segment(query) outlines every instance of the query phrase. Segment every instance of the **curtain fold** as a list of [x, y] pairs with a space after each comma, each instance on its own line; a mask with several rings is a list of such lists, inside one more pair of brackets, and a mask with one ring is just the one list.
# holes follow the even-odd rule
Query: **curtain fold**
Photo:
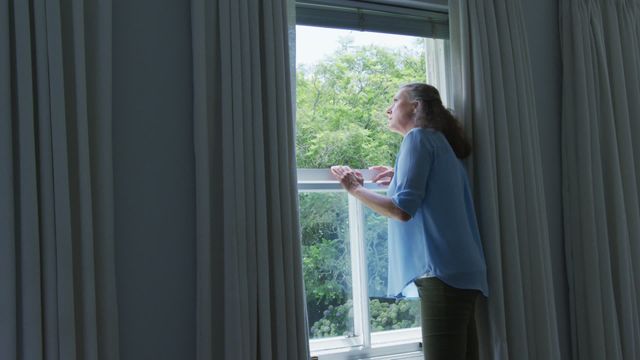
[[196, 171], [197, 241], [197, 357], [202, 360], [216, 358], [239, 359], [304, 359], [309, 357], [302, 273], [302, 260], [298, 221], [295, 164], [293, 95], [290, 67], [288, 15], [292, 8], [287, 0], [257, 0], [219, 1], [192, 0], [192, 27], [194, 74], [194, 119]]
[[539, 140], [529, 56], [520, 1], [500, 0], [449, 0], [450, 14], [452, 61], [453, 103], [457, 116], [463, 121], [467, 132], [472, 139], [474, 152], [468, 166], [474, 191], [479, 223], [488, 269], [490, 293], [488, 300], [479, 304], [479, 326], [482, 357], [486, 359], [560, 359], [545, 198]]
[[640, 357], [640, 244], [640, 202], [638, 195], [640, 188], [640, 122], [640, 2], [636, 0], [562, 0], [560, 4], [561, 40], [563, 68], [562, 160], [565, 242], [571, 313], [572, 344], [574, 357], [581, 359], [634, 359]]
[[116, 359], [118, 355], [117, 318], [113, 241], [113, 197], [111, 151], [111, 6], [109, 1], [4, 1], [0, 2], [0, 220], [0, 339], [0, 359]]

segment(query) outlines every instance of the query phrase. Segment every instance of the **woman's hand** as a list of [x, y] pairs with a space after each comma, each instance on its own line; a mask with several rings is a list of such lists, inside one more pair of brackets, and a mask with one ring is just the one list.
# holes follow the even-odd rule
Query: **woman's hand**
[[377, 173], [372, 179], [372, 182], [377, 184], [381, 186], [388, 186], [390, 183], [394, 175], [394, 168], [387, 166], [373, 166], [369, 168], [369, 169]]
[[[332, 166], [331, 173], [339, 180], [341, 184], [349, 193], [379, 214], [401, 221], [407, 221], [411, 219], [411, 216], [396, 206], [390, 198], [375, 191], [366, 189], [363, 185], [364, 181], [362, 174], [356, 170], [354, 170], [347, 166]], [[385, 176], [389, 178], [393, 177], [393, 169], [385, 167], [373, 167], [372, 170], [375, 168], [381, 168], [380, 174], [377, 175], [381, 177], [381, 182], [385, 182]], [[382, 176], [383, 172], [387, 172], [387, 174]]]
[[363, 175], [358, 171], [354, 170], [347, 166], [331, 166], [331, 172], [336, 179], [340, 181], [340, 182], [343, 187], [348, 192], [350, 192], [364, 185], [364, 181]]

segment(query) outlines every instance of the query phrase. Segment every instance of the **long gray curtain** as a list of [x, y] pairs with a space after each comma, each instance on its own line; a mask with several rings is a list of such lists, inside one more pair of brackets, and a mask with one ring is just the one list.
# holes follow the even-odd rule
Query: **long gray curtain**
[[482, 357], [486, 359], [560, 359], [547, 220], [540, 147], [530, 64], [522, 10], [520, 0], [450, 0], [451, 45], [452, 53], [453, 107], [472, 139], [474, 152], [468, 164], [474, 190], [480, 230], [488, 267], [490, 294], [487, 302], [480, 304], [478, 323], [480, 327]]
[[118, 355], [117, 322], [113, 241], [113, 196], [111, 150], [111, 6], [110, 1], [0, 0], [0, 359], [116, 359]]
[[640, 359], [640, 65], [640, 0], [561, 0], [560, 10], [563, 75], [562, 156], [563, 176], [563, 194], [567, 269], [569, 284], [573, 354], [575, 359]]
[[221, 1], [192, 0], [192, 26], [194, 73], [194, 126], [196, 169], [197, 223], [197, 359], [305, 359], [309, 357], [302, 273], [301, 246], [298, 223], [294, 144], [294, 121], [289, 52], [289, 3], [285, 0], [257, 0]]

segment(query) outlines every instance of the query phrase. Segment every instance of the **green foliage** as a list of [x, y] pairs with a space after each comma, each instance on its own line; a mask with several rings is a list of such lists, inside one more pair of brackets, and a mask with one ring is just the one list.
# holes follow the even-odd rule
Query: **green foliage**
[[[371, 332], [401, 329], [420, 326], [420, 303], [416, 300], [397, 300], [393, 302], [380, 301], [379, 299], [370, 299], [369, 304]], [[311, 337], [316, 338], [336, 336], [348, 336], [353, 335], [353, 305], [352, 300], [347, 300], [345, 303], [337, 306], [330, 305], [323, 313], [323, 317], [314, 323], [311, 328]]]
[[351, 299], [346, 302], [338, 306], [330, 305], [323, 313], [323, 317], [314, 323], [311, 328], [311, 337], [315, 338], [337, 336], [346, 336], [353, 335], [352, 327], [353, 313], [353, 304]]
[[325, 168], [338, 164], [346, 164], [360, 169], [373, 165], [392, 164], [399, 145], [400, 136], [387, 130], [387, 120], [385, 112], [399, 86], [406, 83], [424, 80], [425, 68], [424, 52], [410, 49], [392, 50], [376, 46], [355, 47], [349, 40], [345, 40], [339, 50], [314, 67], [298, 67], [297, 72], [297, 164], [299, 168]]
[[388, 272], [388, 248], [387, 244], [388, 228], [387, 219], [371, 210], [365, 207], [364, 221], [365, 225], [365, 238], [368, 280], [368, 288], [369, 296], [381, 297], [386, 295], [387, 280]]
[[348, 207], [346, 193], [301, 193], [299, 197], [300, 201], [300, 218], [302, 231], [303, 251], [303, 275], [305, 280], [306, 296], [309, 307], [318, 311], [328, 305], [341, 303], [346, 300], [346, 296], [350, 291], [351, 278], [348, 239]]
[[377, 298], [370, 300], [370, 314], [371, 320], [370, 324], [372, 332], [378, 331], [402, 329], [407, 328], [420, 326], [420, 303], [416, 300], [400, 300], [392, 303], [379, 301]]
[[328, 305], [327, 304], [344, 301], [345, 295], [348, 289], [350, 282], [349, 262], [347, 258], [348, 251], [341, 239], [321, 239], [315, 243], [304, 248], [303, 257], [304, 275], [307, 280], [306, 285], [308, 289], [307, 294], [307, 301], [311, 303]]
[[[402, 84], [424, 80], [426, 67], [423, 47], [417, 42], [414, 49], [392, 50], [377, 46], [355, 46], [349, 38], [343, 40], [338, 50], [313, 67], [297, 67], [297, 112], [296, 154], [298, 168], [327, 168], [333, 165], [343, 164], [356, 168], [365, 168], [375, 165], [393, 165], [401, 137], [388, 131], [385, 111], [391, 103], [394, 94]], [[347, 197], [345, 193], [323, 193], [300, 193], [300, 218], [303, 246], [303, 266], [308, 312], [312, 338], [349, 335], [352, 327], [352, 310]], [[387, 272], [387, 223], [385, 218], [366, 209], [365, 213], [366, 233], [365, 233], [370, 296], [384, 296], [386, 292]], [[387, 302], [371, 299], [371, 326], [374, 331], [411, 327], [419, 324], [416, 302], [407, 300]]]

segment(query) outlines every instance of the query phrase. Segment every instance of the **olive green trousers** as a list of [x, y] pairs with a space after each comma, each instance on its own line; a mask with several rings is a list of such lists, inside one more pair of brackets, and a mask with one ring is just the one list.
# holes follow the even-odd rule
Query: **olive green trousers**
[[421, 306], [423, 349], [425, 360], [477, 360], [479, 356], [477, 334], [475, 319], [475, 302], [481, 292], [477, 290], [458, 289], [450, 286], [435, 277], [415, 279], [421, 301]]

